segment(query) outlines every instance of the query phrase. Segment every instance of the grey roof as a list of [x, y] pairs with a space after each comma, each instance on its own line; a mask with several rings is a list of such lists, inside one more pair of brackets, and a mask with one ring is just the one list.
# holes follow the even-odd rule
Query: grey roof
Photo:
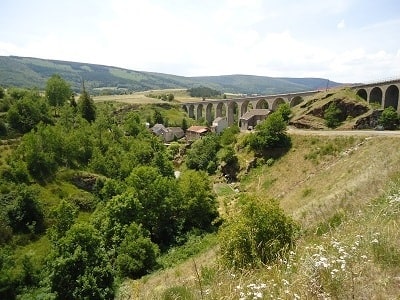
[[167, 132], [167, 128], [162, 124], [155, 124], [151, 129], [151, 131], [155, 134], [159, 134], [163, 132]]
[[215, 122], [219, 122], [223, 120], [227, 120], [226, 119], [225, 117], [218, 117], [214, 119], [213, 124]]
[[251, 109], [243, 115], [240, 119], [247, 120], [248, 120], [255, 116], [266, 116], [271, 113], [271, 110], [267, 109]]

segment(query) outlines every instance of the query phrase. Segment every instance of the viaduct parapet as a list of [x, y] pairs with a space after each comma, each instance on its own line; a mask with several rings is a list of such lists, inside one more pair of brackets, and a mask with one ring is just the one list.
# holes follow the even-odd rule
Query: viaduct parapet
[[[235, 124], [235, 115], [238, 115], [238, 119], [246, 113], [250, 109], [268, 109], [275, 111], [280, 104], [288, 103], [290, 107], [296, 106], [303, 101], [305, 97], [311, 96], [319, 92], [319, 90], [302, 92], [248, 97], [227, 99], [213, 99], [195, 102], [182, 103], [182, 108], [188, 113], [189, 117], [193, 118], [197, 120], [203, 118], [210, 124], [216, 117], [226, 117], [229, 125]], [[369, 103], [374, 103], [383, 109], [390, 106], [394, 107], [397, 112], [400, 113], [399, 99], [400, 79], [387, 81], [349, 86], [359, 96]]]

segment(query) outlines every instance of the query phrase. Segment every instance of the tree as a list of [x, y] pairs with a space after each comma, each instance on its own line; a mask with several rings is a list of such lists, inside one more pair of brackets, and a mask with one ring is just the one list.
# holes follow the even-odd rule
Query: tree
[[222, 260], [227, 267], [240, 269], [253, 267], [259, 264], [266, 264], [282, 256], [289, 249], [294, 245], [296, 234], [298, 227], [290, 217], [286, 215], [275, 200], [266, 200], [249, 196], [244, 198], [240, 204], [240, 212], [230, 217], [223, 226], [220, 231], [219, 237], [220, 241], [220, 253]]
[[284, 148], [289, 147], [291, 143], [290, 138], [286, 133], [286, 127], [287, 125], [280, 113], [274, 112], [267, 117], [263, 122], [256, 126], [256, 132], [249, 136], [249, 144], [252, 149], [258, 153], [262, 153], [267, 150], [274, 148]]
[[96, 120], [96, 108], [93, 100], [90, 96], [88, 92], [86, 90], [84, 86], [83, 85], [83, 89], [78, 101], [78, 106], [81, 116], [85, 119], [90, 123]]
[[40, 233], [44, 231], [44, 216], [42, 208], [39, 203], [38, 198], [38, 194], [37, 190], [33, 187], [22, 185], [16, 190], [12, 194], [13, 199], [14, 197], [13, 204], [9, 208], [7, 212], [8, 219], [11, 226], [14, 232], [25, 233]]
[[54, 109], [54, 116], [57, 116], [57, 111], [59, 107], [63, 106], [65, 102], [71, 99], [72, 92], [69, 84], [58, 74], [53, 74], [48, 80], [46, 84], [46, 97], [49, 103]]
[[137, 198], [143, 208], [143, 214], [140, 219], [135, 220], [138, 224], [141, 223], [145, 229], [149, 231], [151, 235], [152, 241], [158, 244], [160, 248], [164, 249], [171, 245], [180, 234], [184, 218], [182, 211], [182, 197], [178, 187], [176, 179], [172, 177], [164, 177], [156, 167], [140, 166], [133, 169], [130, 175], [126, 180], [128, 186], [134, 189], [137, 195]]
[[49, 116], [49, 111], [47, 103], [44, 101], [37, 91], [29, 91], [24, 94], [23, 98], [15, 102], [10, 108], [7, 113], [7, 120], [11, 127], [17, 130], [22, 133], [26, 133], [30, 131], [41, 122], [48, 124], [52, 122]]
[[164, 122], [164, 120], [160, 112], [161, 111], [155, 110], [153, 118], [154, 119], [154, 123], [157, 124], [163, 124]]
[[215, 172], [217, 167], [217, 153], [220, 147], [219, 142], [219, 137], [215, 134], [209, 134], [204, 137], [195, 141], [192, 145], [191, 149], [188, 152], [186, 159], [186, 163], [189, 169], [202, 170], [206, 171], [211, 174]]
[[60, 239], [57, 244], [50, 260], [50, 276], [51, 290], [56, 293], [57, 299], [113, 299], [114, 293], [114, 279], [111, 265], [105, 251], [100, 233], [91, 225], [79, 223], [73, 226], [67, 231], [65, 236]]
[[21, 158], [26, 162], [27, 168], [31, 176], [41, 182], [48, 180], [55, 174], [59, 165], [64, 165], [67, 153], [65, 152], [66, 148], [64, 146], [64, 134], [56, 127], [43, 125], [39, 125], [37, 131], [38, 132], [31, 132], [23, 136], [22, 141], [17, 150], [16, 156], [20, 155]]
[[118, 255], [116, 259], [116, 263], [120, 276], [134, 278], [138, 278], [150, 272], [157, 264], [156, 259], [159, 253], [159, 249], [157, 245], [152, 242], [147, 231], [142, 228], [142, 226], [132, 223], [126, 231], [125, 237], [118, 248]]
[[180, 190], [182, 194], [184, 207], [183, 210], [185, 218], [184, 228], [186, 232], [195, 228], [203, 230], [208, 230], [212, 228], [212, 223], [218, 216], [218, 212], [217, 210], [218, 206], [215, 195], [212, 190], [210, 181], [207, 173], [189, 170], [182, 173], [178, 182]]
[[279, 105], [277, 111], [280, 115], [281, 114], [284, 121], [287, 122], [289, 121], [291, 113], [291, 111], [290, 107], [288, 103], [284, 103], [284, 104]]
[[187, 128], [188, 128], [188, 124], [186, 118], [184, 118], [182, 119], [182, 123], [181, 127], [184, 132], [186, 132]]
[[341, 122], [340, 119], [342, 112], [337, 106], [335, 102], [331, 102], [329, 106], [325, 111], [324, 114], [325, 124], [330, 128], [335, 128], [339, 126]]
[[399, 116], [395, 109], [391, 106], [384, 109], [378, 121], [379, 123], [379, 125], [383, 126], [384, 129], [392, 130], [397, 128], [399, 124]]
[[236, 135], [240, 132], [240, 128], [236, 125], [234, 125], [224, 129], [221, 135], [220, 141], [221, 139], [221, 144], [226, 146], [227, 145], [231, 145], [235, 143], [236, 143], [237, 140]]
[[54, 223], [50, 229], [49, 234], [51, 239], [55, 244], [61, 238], [65, 236], [66, 232], [71, 228], [78, 214], [78, 210], [75, 206], [69, 203], [64, 200], [62, 200], [60, 204], [53, 210], [51, 214], [54, 220]]

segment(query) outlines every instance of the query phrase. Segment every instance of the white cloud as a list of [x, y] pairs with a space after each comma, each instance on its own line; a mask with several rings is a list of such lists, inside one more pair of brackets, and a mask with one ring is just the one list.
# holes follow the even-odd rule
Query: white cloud
[[344, 29], [346, 26], [345, 22], [346, 21], [342, 20], [337, 24], [337, 28], [340, 29]]
[[[323, 77], [346, 82], [359, 81], [376, 76], [399, 74], [400, 60], [400, 50], [396, 41], [400, 39], [397, 19], [386, 21], [362, 18], [363, 26], [355, 27], [354, 9], [358, 9], [355, 0], [328, 0], [324, 1], [306, 0], [299, 2], [284, 0], [278, 2], [255, 0], [226, 0], [222, 1], [204, 0], [200, 3], [181, 0], [168, 1], [154, 0], [107, 0], [107, 13], [98, 18], [90, 16], [90, 26], [84, 26], [78, 22], [73, 25], [53, 27], [46, 23], [40, 23], [40, 29], [35, 30], [36, 23], [30, 24], [33, 35], [24, 35], [16, 29], [12, 35], [0, 32], [0, 54], [28, 56], [78, 61], [111, 65], [137, 70], [161, 72], [179, 75], [200, 75], [247, 74], [270, 76]], [[336, 28], [331, 25], [340, 20]], [[6, 27], [0, 17], [0, 25]], [[45, 18], [36, 22], [46, 22]], [[57, 10], [53, 19], [57, 19]]]

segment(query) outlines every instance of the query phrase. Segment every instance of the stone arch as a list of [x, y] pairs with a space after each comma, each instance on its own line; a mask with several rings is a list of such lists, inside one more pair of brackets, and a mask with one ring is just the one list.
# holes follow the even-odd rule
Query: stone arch
[[203, 116], [203, 104], [199, 104], [197, 105], [196, 114], [196, 119], [198, 120], [202, 118]]
[[229, 103], [227, 107], [227, 116], [228, 126], [235, 124], [235, 119], [237, 118], [238, 110], [238, 104], [234, 101], [233, 101]]
[[186, 113], [188, 114], [189, 110], [188, 112], [188, 107], [185, 105], [183, 105], [182, 108], [185, 112]]
[[224, 107], [225, 107], [223, 102], [219, 102], [216, 106], [216, 110], [215, 108], [216, 113], [216, 117], [223, 117], [224, 115]]
[[371, 90], [370, 95], [370, 103], [376, 103], [380, 105], [382, 105], [382, 91], [379, 87], [375, 87]]
[[360, 97], [366, 101], [368, 100], [368, 95], [366, 90], [364, 89], [359, 89], [356, 94]]
[[246, 100], [244, 101], [243, 101], [240, 107], [240, 116], [242, 116], [248, 111], [249, 107], [250, 101]]
[[278, 107], [280, 105], [285, 103], [285, 100], [283, 98], [279, 97], [280, 98], [276, 98], [273, 103], [272, 106], [272, 111], [275, 111]]
[[300, 96], [296, 96], [290, 100], [290, 107], [293, 107], [299, 104], [305, 100]]
[[211, 123], [215, 117], [214, 114], [213, 108], [213, 104], [212, 103], [208, 103], [206, 107], [206, 120], [208, 124], [212, 124]]
[[192, 104], [190, 105], [189, 105], [188, 109], [188, 113], [189, 117], [195, 119], [194, 109], [194, 105]]
[[261, 99], [256, 103], [256, 107], [254, 108], [259, 109], [268, 109], [269, 107], [269, 105], [266, 99]]
[[391, 106], [396, 110], [398, 109], [399, 95], [399, 88], [395, 85], [390, 85], [386, 90], [385, 95], [384, 108]]

